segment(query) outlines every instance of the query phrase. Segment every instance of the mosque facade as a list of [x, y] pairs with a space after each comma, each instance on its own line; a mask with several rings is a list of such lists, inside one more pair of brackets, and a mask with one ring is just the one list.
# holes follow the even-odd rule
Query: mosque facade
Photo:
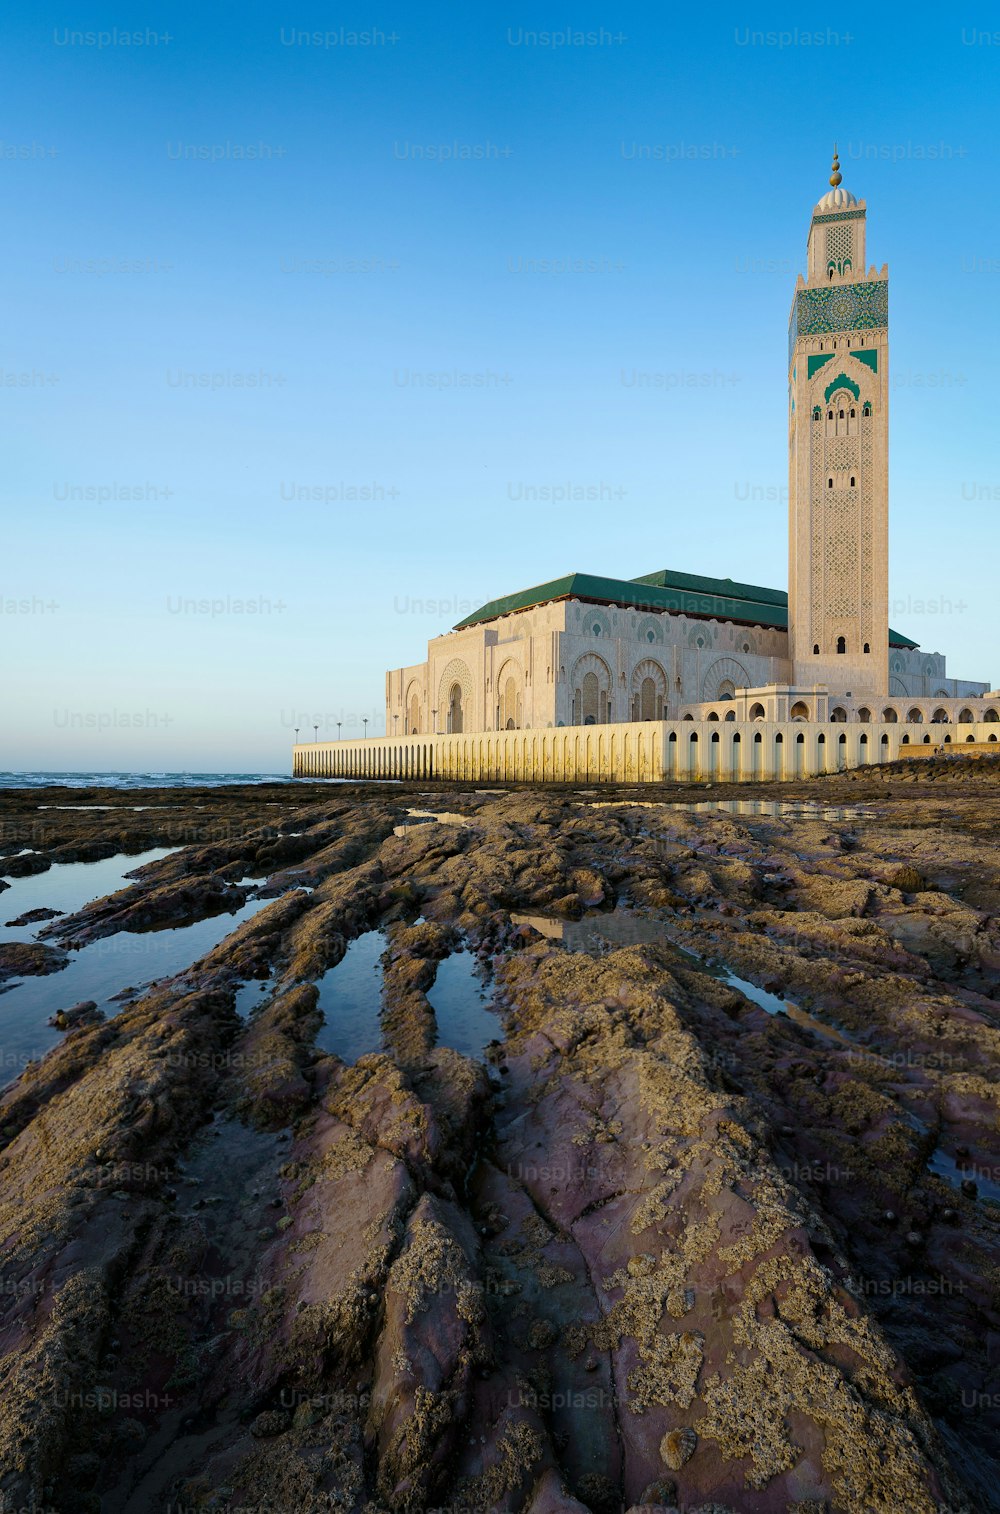
[[[793, 292], [788, 345], [789, 562], [787, 591], [662, 569], [625, 580], [575, 572], [492, 601], [428, 644], [424, 661], [386, 674], [386, 737], [372, 739], [409, 753], [401, 766], [425, 774], [443, 772], [427, 754], [470, 750], [467, 736], [492, 738], [473, 746], [475, 776], [544, 778], [590, 775], [628, 777], [626, 727], [638, 776], [638, 751], [648, 753], [646, 776], [694, 776], [705, 768], [701, 757], [678, 760], [679, 725], [694, 724], [679, 737], [696, 744], [701, 727], [728, 723], [730, 741], [760, 746], [786, 726], [799, 726], [791, 741], [813, 753], [794, 769], [824, 771], [834, 745], [837, 759], [882, 760], [912, 740], [900, 726], [964, 727], [960, 733], [934, 731], [934, 741], [989, 741], [1000, 728], [1000, 698], [986, 682], [950, 677], [942, 653], [928, 652], [888, 623], [889, 268], [866, 266], [866, 204], [844, 189], [836, 155], [828, 189], [811, 212], [806, 267]], [[780, 776], [786, 766], [763, 755], [755, 767], [744, 760], [745, 748], [715, 765], [730, 776]], [[359, 772], [371, 774], [372, 741], [344, 743], [331, 771], [355, 772], [345, 748], [358, 749]], [[599, 741], [568, 739], [572, 727], [609, 733]], [[394, 773], [401, 764], [386, 750], [375, 769]], [[840, 724], [855, 727], [829, 744], [823, 732]]]

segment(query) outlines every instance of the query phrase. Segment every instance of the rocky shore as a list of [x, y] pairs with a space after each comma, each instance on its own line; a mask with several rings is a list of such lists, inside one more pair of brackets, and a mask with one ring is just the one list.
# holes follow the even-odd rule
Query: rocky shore
[[[942, 1514], [1000, 1509], [1000, 923], [1000, 777], [993, 762], [922, 761], [797, 784], [578, 790], [294, 784], [211, 790], [0, 790], [0, 1026], [18, 1016], [19, 987], [42, 977], [54, 1048], [22, 1069], [0, 1097], [0, 1513], [225, 1510], [543, 1514]], [[216, 942], [169, 976], [118, 984], [113, 999], [78, 987], [91, 953], [215, 920]], [[136, 856], [169, 847], [110, 896], [56, 913], [59, 864]], [[376, 930], [369, 1045], [358, 1055], [337, 1054], [348, 998], [334, 971]], [[440, 1007], [442, 982], [455, 962], [470, 964], [467, 1015], [493, 1024], [475, 1055]]]

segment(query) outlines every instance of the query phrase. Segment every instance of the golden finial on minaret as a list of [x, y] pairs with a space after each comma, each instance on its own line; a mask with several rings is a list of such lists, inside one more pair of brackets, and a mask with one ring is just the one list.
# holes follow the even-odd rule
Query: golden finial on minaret
[[842, 178], [836, 144], [835, 145], [831, 176], [829, 181], [831, 186], [835, 188], [841, 184]]

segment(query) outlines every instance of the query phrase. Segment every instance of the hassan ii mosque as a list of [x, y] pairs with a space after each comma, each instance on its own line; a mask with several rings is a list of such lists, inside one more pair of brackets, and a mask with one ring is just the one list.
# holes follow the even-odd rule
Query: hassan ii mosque
[[949, 677], [942, 654], [927, 652], [888, 624], [888, 268], [866, 267], [866, 203], [844, 189], [836, 155], [828, 189], [811, 211], [805, 275], [799, 275], [792, 298], [788, 341], [789, 563], [787, 592], [664, 569], [624, 580], [576, 572], [491, 601], [427, 645], [427, 660], [386, 674], [386, 737], [303, 744], [294, 749], [295, 776], [433, 777], [530, 781], [745, 780], [800, 777], [898, 757], [906, 746], [986, 749], [1000, 737], [1000, 696], [988, 684]]

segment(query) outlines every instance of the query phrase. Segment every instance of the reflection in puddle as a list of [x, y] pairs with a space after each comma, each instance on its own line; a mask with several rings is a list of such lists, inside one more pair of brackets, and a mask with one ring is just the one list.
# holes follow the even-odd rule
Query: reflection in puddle
[[324, 1014], [324, 1022], [316, 1035], [316, 1044], [321, 1050], [332, 1053], [351, 1064], [366, 1053], [380, 1049], [382, 1042], [380, 1023], [381, 993], [381, 958], [387, 946], [385, 932], [373, 929], [352, 940], [340, 962], [324, 974], [317, 984], [319, 992], [318, 1007]]
[[450, 812], [437, 812], [408, 807], [406, 813], [412, 817], [412, 821], [394, 825], [394, 835], [401, 836], [420, 825], [425, 825], [432, 822], [462, 827], [466, 827], [469, 823], [469, 817], [461, 814]]
[[798, 1006], [738, 976], [723, 965], [704, 959], [674, 939], [666, 922], [654, 917], [619, 908], [612, 912], [595, 912], [575, 921], [536, 915], [513, 914], [511, 918], [514, 924], [528, 924], [548, 939], [559, 942], [568, 950], [598, 955], [609, 949], [628, 945], [665, 943], [671, 945], [707, 973], [734, 988], [771, 1015], [784, 1015], [826, 1039], [853, 1047], [853, 1041], [838, 1029], [820, 1021]]
[[427, 997], [434, 1011], [438, 1029], [438, 1044], [448, 1046], [473, 1059], [481, 1059], [488, 1042], [502, 1038], [502, 1028], [496, 1013], [487, 1007], [489, 999], [480, 970], [473, 955], [465, 949], [452, 954], [439, 963], [434, 982], [427, 992]]
[[[381, 1022], [382, 996], [382, 957], [388, 944], [384, 931], [372, 929], [351, 941], [341, 962], [329, 970], [318, 983], [319, 995], [318, 1006], [324, 1013], [324, 1023], [317, 1034], [316, 1045], [350, 1063], [383, 1046]], [[463, 948], [440, 962], [427, 996], [437, 1023], [436, 1042], [479, 1060], [489, 1042], [503, 1036], [499, 1018], [485, 1006], [486, 993], [481, 973], [472, 954]]]
[[938, 1147], [927, 1162], [928, 1170], [958, 1189], [964, 1181], [970, 1180], [976, 1183], [980, 1197], [995, 1203], [1000, 1203], [1000, 1168], [981, 1166], [969, 1158], [962, 1164]]
[[130, 985], [147, 985], [184, 972], [269, 901], [254, 898], [232, 913], [223, 913], [189, 925], [143, 933], [121, 932], [93, 941], [72, 955], [65, 969], [47, 976], [21, 979], [3, 998], [4, 1038], [0, 1077], [7, 1082], [21, 1071], [28, 1060], [38, 1058], [63, 1037], [45, 1024], [50, 1015], [84, 1000], [93, 1000], [109, 1019], [121, 1011], [125, 1002], [115, 997]]
[[253, 980], [240, 984], [235, 991], [235, 1009], [241, 1020], [246, 1020], [251, 1017], [255, 1010], [262, 1006], [273, 985], [269, 978], [264, 980]]
[[[113, 857], [90, 862], [55, 863], [45, 872], [10, 880], [10, 887], [0, 894], [0, 915], [3, 921], [13, 920], [36, 908], [51, 908], [65, 914], [74, 913], [90, 902], [130, 886], [129, 874], [138, 868], [172, 854], [177, 848], [160, 847], [129, 855], [120, 854]], [[35, 925], [16, 927], [0, 924], [0, 940], [31, 940], [47, 921], [39, 921]]]
[[700, 813], [712, 813], [751, 817], [782, 817], [836, 822], [857, 819], [876, 818], [873, 810], [855, 806], [828, 806], [815, 801], [797, 800], [783, 801], [755, 799], [730, 799], [687, 801], [651, 801], [626, 799], [618, 801], [603, 801], [593, 806], [594, 809], [632, 807]]

